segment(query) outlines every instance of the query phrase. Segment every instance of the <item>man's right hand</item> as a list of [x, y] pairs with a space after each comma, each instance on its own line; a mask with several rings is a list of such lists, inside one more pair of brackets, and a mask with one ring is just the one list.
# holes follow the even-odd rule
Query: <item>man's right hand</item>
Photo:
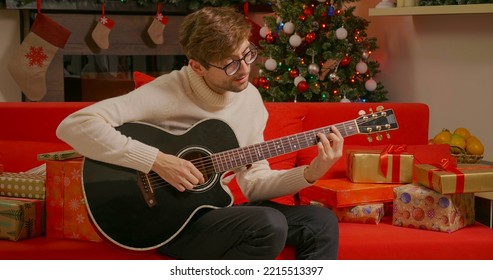
[[191, 190], [197, 185], [205, 183], [205, 180], [203, 175], [191, 162], [172, 155], [159, 152], [154, 163], [152, 167], [152, 171], [156, 172], [159, 176], [178, 190], [178, 191], [182, 192], [186, 190]]

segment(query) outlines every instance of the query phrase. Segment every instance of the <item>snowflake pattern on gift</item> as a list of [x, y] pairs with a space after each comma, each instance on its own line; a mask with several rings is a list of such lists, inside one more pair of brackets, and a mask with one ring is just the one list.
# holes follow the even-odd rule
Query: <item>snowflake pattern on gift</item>
[[75, 199], [71, 199], [73, 200], [70, 200], [69, 206], [70, 210], [74, 212], [78, 210], [79, 208], [79, 200]]
[[85, 222], [85, 218], [84, 215], [83, 215], [79, 213], [78, 215], [77, 213], [76, 220], [78, 224], [83, 224]]
[[44, 53], [43, 47], [35, 47], [31, 46], [28, 53], [25, 54], [25, 56], [28, 61], [28, 66], [31, 67], [36, 66], [40, 67], [40, 68], [44, 66], [43, 63], [48, 60], [48, 56]]
[[71, 172], [71, 179], [76, 181], [80, 181], [81, 175], [81, 170], [79, 169], [73, 169]]

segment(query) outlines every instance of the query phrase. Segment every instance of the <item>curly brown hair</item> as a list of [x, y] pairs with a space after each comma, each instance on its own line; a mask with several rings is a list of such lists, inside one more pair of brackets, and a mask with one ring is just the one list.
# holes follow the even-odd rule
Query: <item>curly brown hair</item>
[[183, 49], [186, 56], [190, 59], [194, 59], [208, 69], [208, 62], [218, 62], [228, 58], [231, 54], [239, 48], [242, 43], [250, 37], [251, 33], [251, 25], [245, 20], [244, 16], [235, 9], [231, 7], [205, 7], [186, 16], [180, 28], [179, 35], [179, 41]]

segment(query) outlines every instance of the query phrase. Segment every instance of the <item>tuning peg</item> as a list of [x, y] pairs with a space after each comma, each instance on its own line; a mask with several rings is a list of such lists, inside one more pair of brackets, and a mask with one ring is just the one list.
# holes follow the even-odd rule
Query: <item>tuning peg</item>
[[378, 111], [376, 112], [380, 112], [383, 111], [384, 107], [382, 105], [378, 105], [380, 106], [377, 106], [376, 110]]
[[362, 116], [366, 114], [367, 113], [363, 110], [360, 110], [358, 113], [358, 115]]
[[387, 130], [386, 135], [387, 139], [390, 139], [391, 137], [389, 132]]
[[367, 136], [367, 141], [371, 143], [373, 140], [372, 136], [370, 135]]
[[375, 137], [377, 141], [381, 141], [383, 139], [383, 135], [382, 137], [381, 133], [377, 133], [376, 137]]

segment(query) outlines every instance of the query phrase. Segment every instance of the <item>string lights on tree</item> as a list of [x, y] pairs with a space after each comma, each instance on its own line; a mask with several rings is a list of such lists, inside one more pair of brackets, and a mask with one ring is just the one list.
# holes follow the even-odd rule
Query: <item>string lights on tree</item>
[[381, 83], [375, 78], [379, 72], [379, 63], [371, 58], [372, 52], [377, 48], [376, 39], [367, 37], [366, 30], [369, 25], [368, 21], [353, 14], [355, 6], [346, 4], [360, 0], [276, 0], [271, 2], [274, 14], [264, 17], [265, 24], [260, 30], [260, 38], [261, 56], [267, 58], [259, 64], [260, 71], [253, 81], [260, 91], [265, 101], [281, 101], [366, 102], [375, 102], [387, 100], [386, 96], [387, 92]]

